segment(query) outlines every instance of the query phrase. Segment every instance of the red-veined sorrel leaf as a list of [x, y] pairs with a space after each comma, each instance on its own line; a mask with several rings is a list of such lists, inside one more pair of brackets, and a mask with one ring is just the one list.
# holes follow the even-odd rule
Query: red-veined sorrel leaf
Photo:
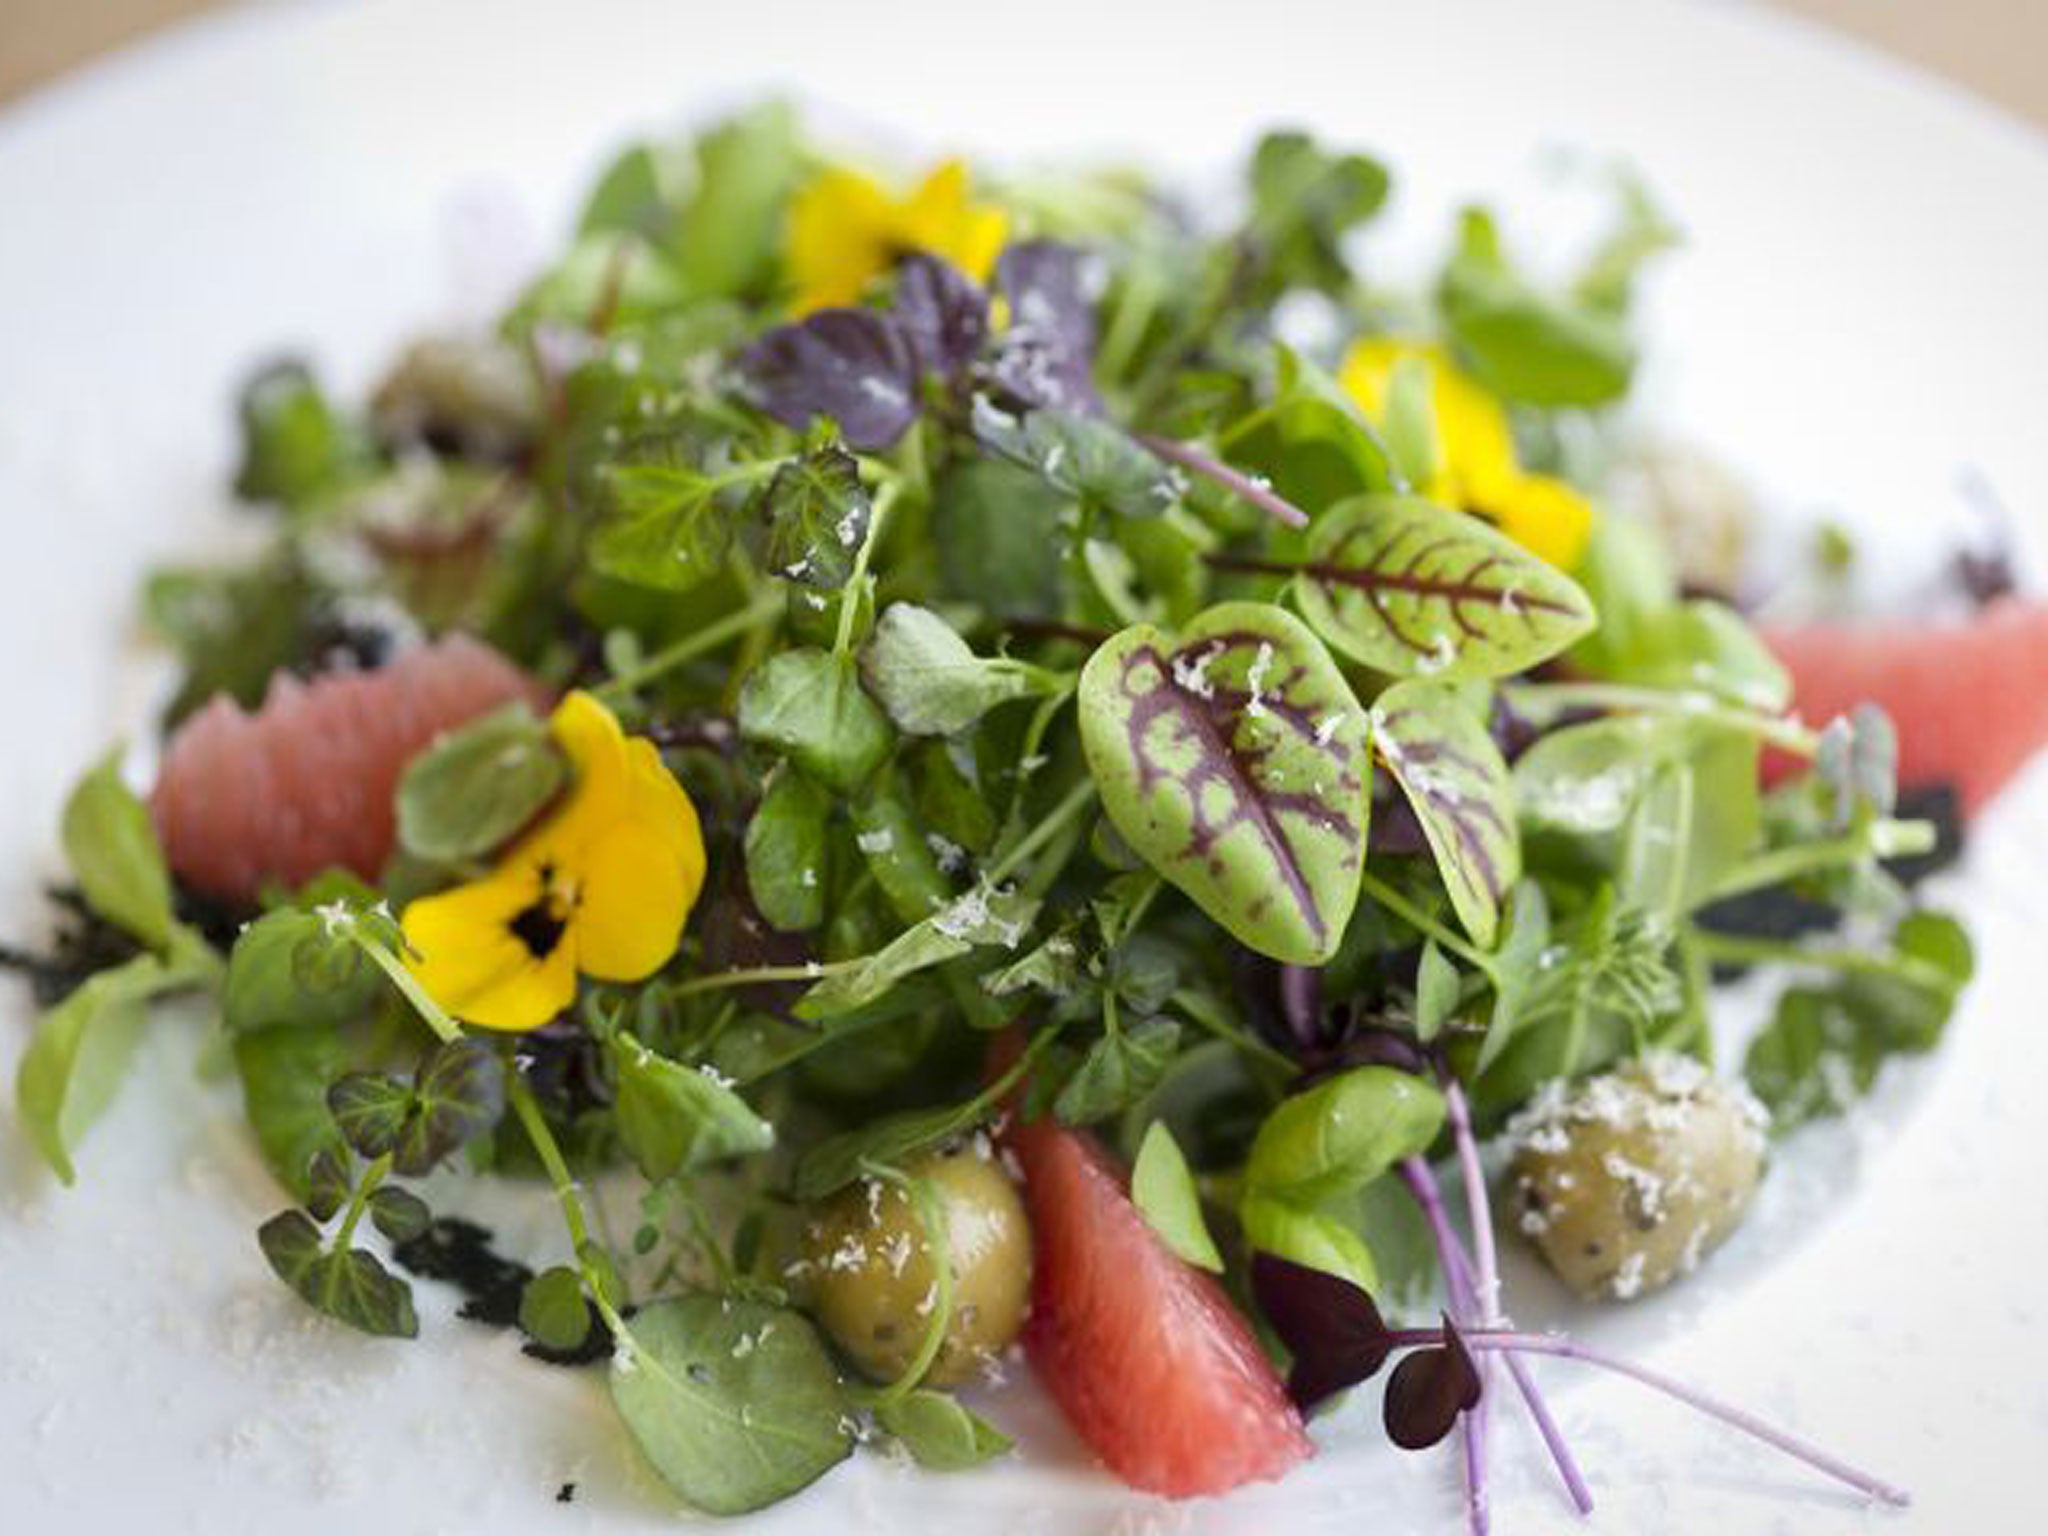
[[1454, 685], [1434, 680], [1412, 680], [1387, 688], [1372, 710], [1373, 739], [1382, 762], [1401, 787], [1419, 821], [1460, 921], [1479, 944], [1490, 947], [1496, 937], [1501, 902], [1520, 874], [1520, 846], [1512, 799], [1510, 770], [1483, 723]]
[[1197, 616], [1175, 641], [1149, 624], [1129, 627], [1099, 647], [1083, 671], [1079, 696], [1081, 734], [1091, 770], [1111, 822], [1133, 848], [1240, 941], [1286, 963], [1317, 964], [1334, 954], [1356, 899], [1366, 840], [1369, 801], [1365, 714], [1326, 648], [1300, 620], [1271, 604], [1220, 604]]
[[1295, 567], [1297, 600], [1308, 621], [1329, 644], [1366, 666], [1397, 676], [1431, 676], [1446, 679], [1491, 678], [1521, 671], [1563, 650], [1594, 626], [1593, 606], [1575, 582], [1478, 519], [1411, 496], [1375, 495], [1344, 500], [1318, 517], [1308, 537], [1306, 557]]

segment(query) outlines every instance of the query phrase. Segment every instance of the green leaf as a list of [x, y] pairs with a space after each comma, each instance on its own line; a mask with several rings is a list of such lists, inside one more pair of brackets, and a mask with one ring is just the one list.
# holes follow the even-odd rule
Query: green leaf
[[1306, 1207], [1362, 1187], [1404, 1159], [1427, 1151], [1443, 1124], [1444, 1099], [1431, 1084], [1411, 1074], [1384, 1067], [1368, 1066], [1345, 1071], [1281, 1102], [1266, 1119], [1256, 1136], [1245, 1169], [1246, 1190]]
[[1533, 880], [1523, 880], [1516, 888], [1508, 907], [1500, 945], [1491, 958], [1490, 974], [1495, 988], [1494, 1002], [1477, 1065], [1481, 1073], [1493, 1064], [1526, 1019], [1528, 998], [1542, 979], [1542, 969], [1551, 934], [1549, 907], [1541, 886]]
[[1232, 461], [1265, 477], [1280, 495], [1301, 508], [1321, 509], [1360, 494], [1393, 490], [1397, 476], [1388, 449], [1351, 398], [1334, 379], [1285, 346], [1275, 346], [1276, 387], [1273, 401], [1233, 428]]
[[1029, 931], [1037, 910], [1037, 902], [1013, 893], [990, 892], [977, 887], [901, 933], [881, 949], [816, 983], [795, 1006], [797, 1016], [811, 1021], [833, 1018], [874, 1002], [906, 976], [957, 957], [980, 945], [1014, 948]]
[[275, 1272], [305, 1301], [319, 1311], [362, 1332], [376, 1336], [412, 1338], [418, 1334], [417, 1319], [409, 1284], [392, 1276], [374, 1256], [361, 1248], [331, 1253], [323, 1249], [319, 1230], [302, 1211], [288, 1211], [266, 1221], [258, 1230], [258, 1242]]
[[899, 1441], [921, 1467], [940, 1472], [970, 1469], [1011, 1451], [1015, 1442], [947, 1394], [929, 1389], [918, 1389], [876, 1407], [876, 1419], [884, 1430]]
[[529, 825], [561, 790], [567, 778], [567, 766], [545, 722], [536, 718], [525, 705], [516, 703], [480, 717], [436, 739], [407, 764], [396, 793], [397, 828], [402, 847], [424, 860], [450, 864], [487, 856]]
[[891, 910], [904, 922], [919, 922], [955, 898], [954, 885], [943, 870], [914, 813], [901, 794], [895, 774], [883, 774], [848, 808], [856, 847]]
[[366, 1159], [380, 1158], [394, 1150], [413, 1106], [413, 1092], [406, 1082], [381, 1072], [355, 1071], [336, 1078], [326, 1092], [326, 1106], [335, 1126], [353, 1150]]
[[1178, 643], [1150, 625], [1131, 626], [1098, 648], [1083, 670], [1079, 696], [1081, 736], [1092, 775], [1117, 832], [1158, 871], [1240, 941], [1285, 963], [1321, 964], [1336, 951], [1357, 896], [1369, 807], [1364, 713], [1336, 664], [1306, 625], [1272, 604], [1230, 603], [1208, 609], [1182, 630]]
[[465, 1143], [496, 1125], [505, 1106], [504, 1067], [495, 1049], [479, 1040], [461, 1039], [436, 1045], [424, 1058], [415, 1073], [410, 1108], [393, 1150], [393, 1168], [406, 1176], [422, 1176]]
[[784, 933], [814, 930], [824, 919], [827, 869], [826, 831], [831, 809], [830, 795], [800, 773], [784, 768], [774, 772], [748, 825], [744, 841], [745, 868], [749, 891], [758, 909], [773, 928]]
[[1911, 913], [1897, 925], [1878, 967], [1848, 974], [1831, 986], [1800, 986], [1786, 990], [1769, 1025], [1750, 1043], [1743, 1070], [1750, 1087], [1772, 1112], [1774, 1132], [1780, 1134], [1810, 1119], [1841, 1112], [1871, 1088], [1884, 1062], [1894, 1054], [1921, 1054], [1938, 1044], [1962, 991], [1974, 973], [1974, 954], [1966, 931], [1949, 915], [1924, 910]]
[[686, 1503], [709, 1514], [736, 1515], [764, 1507], [805, 1487], [851, 1453], [852, 1443], [843, 1390], [814, 1328], [802, 1315], [750, 1299], [696, 1293], [654, 1303], [636, 1314], [621, 1337], [609, 1373], [612, 1397], [637, 1444], [669, 1487]]
[[1468, 208], [1461, 213], [1458, 244], [1438, 283], [1437, 300], [1456, 348], [1483, 384], [1508, 400], [1551, 408], [1607, 405], [1627, 393], [1636, 360], [1636, 347], [1622, 319], [1610, 307], [1539, 293], [1513, 267], [1505, 255], [1492, 217], [1482, 209]]
[[338, 1213], [348, 1201], [353, 1192], [349, 1163], [351, 1154], [335, 1132], [322, 1101], [321, 1108], [330, 1144], [313, 1153], [304, 1176], [304, 1206], [317, 1222], [325, 1222]]
[[680, 273], [691, 294], [698, 297], [738, 297], [761, 291], [771, 277], [779, 250], [784, 207], [801, 174], [804, 154], [795, 115], [786, 103], [770, 101], [740, 113], [702, 134], [696, 143], [697, 183], [684, 209], [676, 257]]
[[1149, 1018], [1130, 1025], [1114, 1025], [1093, 1042], [1054, 1098], [1054, 1115], [1065, 1125], [1086, 1125], [1115, 1116], [1150, 1092], [1164, 1076], [1179, 1046], [1180, 1024], [1167, 1018]]
[[861, 672], [868, 688], [899, 730], [914, 736], [951, 736], [966, 730], [998, 704], [1046, 690], [1058, 680], [1038, 668], [1005, 658], [979, 658], [948, 622], [916, 604], [897, 602], [884, 610], [860, 657]]
[[1247, 1193], [1240, 1202], [1239, 1217], [1247, 1248], [1273, 1254], [1304, 1266], [1344, 1278], [1372, 1294], [1380, 1290], [1379, 1270], [1370, 1247], [1357, 1232], [1337, 1216], [1299, 1203], [1255, 1191]]
[[1157, 1236], [1183, 1261], [1219, 1274], [1225, 1266], [1203, 1219], [1200, 1198], [1185, 1158], [1164, 1121], [1154, 1121], [1145, 1131], [1131, 1175], [1131, 1199]]
[[65, 1185], [76, 1181], [71, 1155], [87, 1128], [106, 1110], [133, 1056], [152, 999], [211, 978], [217, 968], [210, 951], [196, 938], [174, 946], [170, 960], [145, 953], [90, 977], [40, 1019], [16, 1070], [16, 1102], [21, 1121], [40, 1152]]
[[1316, 632], [1351, 659], [1395, 677], [1421, 676], [1442, 681], [1498, 677], [1523, 671], [1563, 650], [1595, 625], [1593, 608], [1576, 583], [1482, 521], [1411, 496], [1386, 495], [1350, 499], [1330, 508], [1314, 522], [1300, 563], [1274, 562], [1271, 569], [1295, 572], [1295, 598]]
[[973, 422], [975, 436], [992, 451], [1029, 470], [1089, 512], [1098, 511], [1123, 518], [1143, 518], [1160, 515], [1178, 499], [1177, 484], [1166, 465], [1119, 428], [1099, 417], [1047, 408], [1033, 410], [1021, 418], [1009, 416], [977, 396]]
[[1485, 726], [1456, 687], [1439, 681], [1411, 680], [1386, 689], [1372, 708], [1373, 740], [1382, 764], [1400, 786], [1421, 825], [1459, 920], [1481, 946], [1491, 948], [1498, 930], [1500, 906], [1521, 873], [1521, 852], [1509, 769]]
[[374, 466], [375, 454], [364, 432], [333, 409], [309, 370], [299, 362], [287, 360], [262, 369], [244, 388], [239, 405], [243, 455], [234, 482], [235, 493], [246, 501], [276, 502], [291, 509], [303, 506]]
[[407, 1242], [421, 1235], [432, 1222], [431, 1211], [421, 1198], [407, 1190], [387, 1185], [378, 1189], [368, 1198], [367, 1209], [377, 1230], [393, 1243]]
[[575, 1269], [556, 1265], [529, 1279], [521, 1295], [518, 1318], [520, 1328], [542, 1346], [559, 1352], [578, 1349], [586, 1341], [592, 1326], [592, 1311], [584, 1294], [581, 1277]]
[[770, 570], [817, 591], [838, 591], [853, 574], [856, 557], [867, 536], [872, 509], [868, 493], [861, 483], [857, 459], [836, 442], [793, 457], [778, 469], [763, 492], [762, 507], [769, 525], [765, 560]]
[[228, 1031], [238, 1033], [278, 1026], [320, 1028], [353, 1021], [368, 1013], [382, 986], [374, 968], [341, 930], [318, 912], [288, 906], [270, 911], [242, 930], [229, 957], [223, 993], [222, 1016]]
[[1444, 955], [1433, 939], [1425, 943], [1419, 962], [1415, 1001], [1414, 1028], [1418, 1039], [1425, 1043], [1434, 1040], [1456, 1007], [1462, 993], [1462, 984], [1456, 968]]
[[677, 214], [665, 191], [664, 162], [653, 147], [637, 143], [622, 151], [598, 178], [583, 207], [576, 226], [577, 236], [616, 232], [632, 233], [657, 244], [671, 235]]
[[617, 1075], [616, 1123], [625, 1149], [649, 1180], [656, 1181], [723, 1161], [768, 1150], [775, 1142], [774, 1130], [737, 1094], [704, 1069], [685, 1066], [658, 1055], [630, 1035], [615, 1037], [612, 1053]]
[[245, 1112], [267, 1166], [295, 1197], [310, 1203], [313, 1161], [320, 1153], [341, 1153], [345, 1145], [327, 1104], [327, 1086], [342, 1068], [346, 1056], [336, 1032], [328, 1028], [280, 1025], [239, 1031], [229, 1037], [235, 1065], [242, 1085]]
[[782, 752], [819, 783], [842, 794], [851, 794], [874, 772], [890, 749], [892, 734], [886, 717], [861, 687], [851, 659], [810, 647], [779, 652], [748, 674], [739, 696], [738, 723], [743, 739]]
[[934, 489], [932, 531], [946, 595], [971, 602], [992, 615], [1009, 618], [1053, 617], [1060, 610], [1064, 550], [1068, 541], [1058, 519], [1069, 500], [1033, 472], [1004, 460], [968, 457], [954, 462], [938, 477]]
[[609, 513], [590, 542], [590, 563], [598, 573], [642, 586], [675, 592], [687, 591], [721, 571], [733, 536], [734, 512], [719, 495], [720, 483], [681, 463], [629, 462], [610, 466], [605, 477]]
[[1264, 247], [1274, 286], [1300, 285], [1335, 290], [1348, 286], [1353, 279], [1340, 242], [1348, 232], [1371, 218], [1383, 206], [1391, 183], [1386, 169], [1371, 157], [1356, 153], [1328, 153], [1299, 131], [1275, 131], [1260, 138], [1249, 169], [1252, 206], [1250, 232]]
[[161, 951], [169, 943], [173, 914], [170, 878], [148, 811], [119, 778], [120, 753], [111, 752], [75, 786], [62, 813], [61, 836], [67, 859], [91, 908], [148, 948]]
[[1427, 486], [1436, 478], [1436, 428], [1432, 407], [1433, 375], [1430, 365], [1420, 356], [1403, 357], [1396, 365], [1388, 385], [1385, 415], [1385, 434], [1388, 447], [1405, 480], [1412, 486]]

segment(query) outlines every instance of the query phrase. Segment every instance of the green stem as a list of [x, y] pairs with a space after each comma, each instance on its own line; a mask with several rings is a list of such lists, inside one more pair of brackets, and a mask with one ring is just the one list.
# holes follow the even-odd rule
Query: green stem
[[559, 1145], [521, 1072], [515, 1066], [507, 1072], [507, 1100], [540, 1160], [549, 1179], [569, 1235], [576, 1264], [587, 1295], [617, 1340], [625, 1341], [628, 1327], [606, 1294], [603, 1279], [586, 1257], [590, 1242], [589, 1225], [575, 1181]]
[[1519, 709], [1553, 711], [1584, 709], [1674, 714], [1748, 734], [1786, 752], [1809, 759], [1818, 752], [1819, 735], [1793, 720], [1731, 706], [1705, 692], [1594, 682], [1510, 684], [1501, 690], [1509, 704]]
[[[393, 1153], [387, 1152], [369, 1163], [354, 1191], [332, 1245], [335, 1253], [347, 1253], [354, 1234], [373, 1194], [381, 1186], [393, 1163]], [[330, 1273], [330, 1288], [335, 1276]]]
[[1423, 912], [1392, 886], [1367, 870], [1361, 874], [1361, 889], [1378, 903], [1439, 944], [1491, 977], [1492, 958], [1433, 917]]
[[770, 592], [744, 607], [717, 620], [666, 647], [592, 691], [599, 700], [610, 705], [669, 672], [720, 647], [783, 611], [785, 604], [779, 593]]
[[907, 1175], [884, 1164], [868, 1164], [866, 1172], [901, 1187], [916, 1209], [933, 1275], [933, 1312], [916, 1354], [898, 1377], [873, 1396], [872, 1407], [885, 1408], [904, 1398], [926, 1378], [942, 1350], [952, 1319], [954, 1282], [949, 1229], [943, 1202], [938, 1199], [931, 1180]]
[[1173, 993], [1171, 1003], [1203, 1029], [1246, 1053], [1262, 1060], [1291, 1076], [1300, 1070], [1298, 1063], [1277, 1048], [1243, 1030], [1212, 1005], [1212, 999], [1190, 990]]
[[1936, 834], [1931, 822], [1882, 820], [1838, 837], [1773, 849], [1735, 867], [1695, 903], [1696, 907], [1854, 862], [1867, 857], [1887, 858], [1925, 853], [1934, 847]]
[[1797, 943], [1696, 929], [1690, 942], [1704, 960], [1728, 964], [1805, 966], [1844, 973], [1878, 975], [1898, 978], [1931, 990], [1946, 991], [1954, 985], [1951, 977], [1912, 956], [1877, 954], [1843, 948], [1803, 946]]
[[985, 878], [991, 886], [1004, 879], [1052, 839], [1065, 825], [1093, 803], [1097, 795], [1093, 780], [1084, 778], [1073, 787], [1056, 807], [1046, 816], [988, 871]]
[[1157, 309], [1158, 302], [1163, 294], [1157, 266], [1141, 261], [1130, 267], [1130, 278], [1121, 292], [1119, 301], [1096, 352], [1096, 368], [1101, 378], [1113, 380], [1122, 378]]
[[816, 980], [863, 965], [872, 957], [864, 955], [833, 962], [808, 962], [801, 964], [736, 969], [689, 978], [671, 984], [667, 989], [669, 997], [675, 998], [731, 988], [758, 984]]
[[461, 1026], [425, 990], [399, 959], [385, 948], [351, 929], [349, 936], [352, 942], [379, 967], [427, 1025], [445, 1042], [452, 1043], [461, 1038]]
[[855, 558], [853, 569], [841, 590], [838, 623], [833, 652], [834, 656], [844, 656], [850, 648], [862, 590], [868, 578], [867, 571], [888, 513], [900, 493], [901, 480], [886, 483], [875, 496], [866, 532]]

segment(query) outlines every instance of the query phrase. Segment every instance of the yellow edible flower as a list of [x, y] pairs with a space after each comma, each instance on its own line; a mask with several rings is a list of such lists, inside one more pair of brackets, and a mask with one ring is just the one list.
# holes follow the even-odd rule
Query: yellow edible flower
[[896, 199], [872, 178], [848, 168], [823, 171], [795, 196], [788, 221], [787, 268], [795, 289], [793, 309], [799, 316], [817, 309], [855, 303], [873, 279], [889, 270], [902, 255], [915, 249], [942, 258], [982, 283], [989, 278], [1006, 235], [1007, 221], [1001, 209], [969, 203], [966, 165], [954, 159], [938, 166], [907, 199]]
[[1570, 570], [1582, 556], [1593, 519], [1593, 507], [1579, 491], [1558, 477], [1525, 471], [1519, 464], [1508, 419], [1499, 402], [1453, 362], [1438, 345], [1372, 337], [1354, 344], [1341, 367], [1340, 383], [1366, 415], [1383, 422], [1394, 369], [1407, 358], [1419, 359], [1430, 372], [1430, 408], [1435, 427], [1435, 473], [1424, 493], [1432, 499], [1487, 519], [1538, 557], [1561, 569]]
[[626, 739], [615, 717], [594, 696], [578, 690], [565, 697], [549, 721], [553, 737], [570, 761], [575, 779], [565, 802], [510, 849], [491, 873], [471, 883], [411, 902], [402, 915], [410, 968], [428, 993], [454, 1016], [476, 1026], [526, 1031], [549, 1022], [574, 1000], [579, 972], [605, 981], [634, 982], [654, 973], [672, 956], [704, 878], [705, 854], [695, 807], [646, 739]]

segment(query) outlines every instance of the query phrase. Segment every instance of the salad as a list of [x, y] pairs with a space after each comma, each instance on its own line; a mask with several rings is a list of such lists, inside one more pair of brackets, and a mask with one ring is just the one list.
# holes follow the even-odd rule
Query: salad
[[[1743, 499], [1630, 419], [1636, 278], [1678, 238], [1644, 187], [1617, 176], [1612, 226], [1566, 281], [1533, 278], [1488, 210], [1465, 209], [1425, 291], [1384, 285], [1361, 238], [1391, 187], [1372, 156], [1283, 130], [1258, 141], [1227, 219], [1125, 170], [993, 178], [952, 160], [903, 180], [855, 168], [769, 103], [680, 141], [631, 146], [592, 189], [569, 247], [489, 333], [421, 338], [361, 405], [332, 400], [302, 361], [265, 366], [242, 394], [239, 495], [263, 543], [243, 564], [155, 572], [144, 605], [178, 665], [146, 794], [110, 751], [64, 806], [58, 926], [45, 948], [0, 950], [43, 1008], [16, 1082], [19, 1118], [66, 1183], [159, 998], [200, 993], [218, 1008], [208, 1056], [236, 1080], [280, 1207], [251, 1237], [283, 1285], [343, 1327], [412, 1340], [417, 1285], [458, 1285], [473, 1325], [518, 1329], [535, 1366], [601, 1375], [622, 1427], [685, 1506], [738, 1515], [800, 1492], [866, 1444], [951, 1472], [1007, 1454], [1002, 1381], [1027, 1367], [1098, 1461], [1134, 1489], [1186, 1498], [1280, 1477], [1314, 1452], [1307, 1416], [1383, 1372], [1385, 1432], [1407, 1450], [1456, 1442], [1473, 1530], [1486, 1528], [1490, 1426], [1527, 1412], [1578, 1509], [1593, 1497], [1541, 1394], [1545, 1356], [1622, 1373], [1883, 1502], [1906, 1493], [1745, 1410], [1562, 1335], [1514, 1330], [1497, 1252], [1526, 1242], [1573, 1291], [1612, 1305], [1685, 1281], [1740, 1224], [1784, 1131], [1851, 1106], [1892, 1056], [1934, 1048], [1972, 969], [1968, 936], [1917, 887], [2048, 731], [2044, 618], [1995, 557], [1958, 561], [1958, 617], [1872, 630], [1828, 610], [1849, 550], [1824, 539], [1801, 623], [1756, 623], [1745, 581]], [[451, 1168], [557, 1205], [571, 1262], [538, 1269], [461, 1215]], [[1738, 1054], [1716, 1045], [1716, 985], [1760, 969], [1780, 978], [1771, 1020]], [[626, 1188], [637, 1222], [612, 1231], [591, 1191]]]

